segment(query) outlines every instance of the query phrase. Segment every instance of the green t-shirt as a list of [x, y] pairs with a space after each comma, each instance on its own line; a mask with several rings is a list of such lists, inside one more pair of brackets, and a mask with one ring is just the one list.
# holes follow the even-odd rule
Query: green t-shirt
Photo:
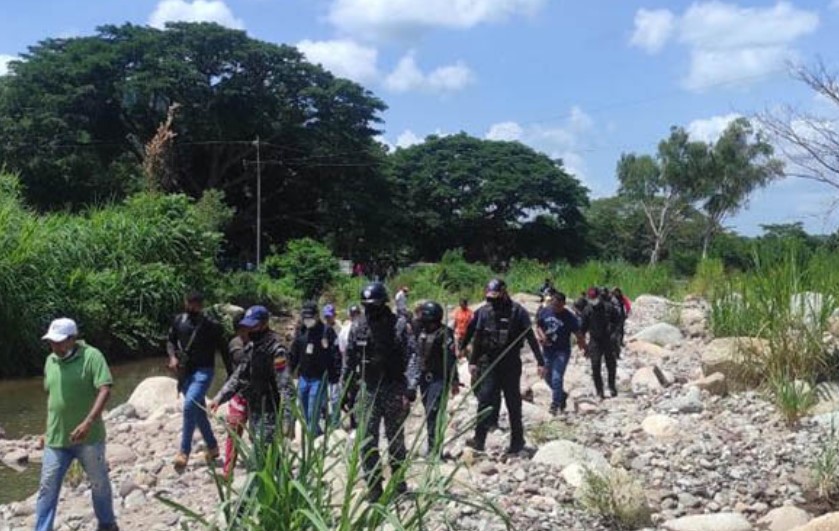
[[[46, 361], [44, 372], [44, 385], [48, 395], [48, 411], [45, 444], [50, 447], [61, 448], [72, 446], [70, 436], [73, 430], [84, 421], [93, 406], [100, 387], [112, 384], [113, 380], [107, 363], [103, 355], [98, 349], [79, 342], [75, 353], [63, 360], [55, 354], [50, 354]], [[103, 420], [99, 418], [93, 423], [87, 438], [79, 444], [95, 444], [105, 440], [105, 429]]]

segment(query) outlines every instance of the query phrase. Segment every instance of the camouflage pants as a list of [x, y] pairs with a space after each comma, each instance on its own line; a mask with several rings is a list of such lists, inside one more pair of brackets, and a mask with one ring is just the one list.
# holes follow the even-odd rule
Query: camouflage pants
[[409, 411], [403, 405], [404, 391], [400, 385], [383, 381], [377, 388], [363, 385], [357, 401], [358, 410], [357, 417], [364, 430], [360, 435], [364, 437], [362, 449], [364, 457], [364, 469], [369, 485], [376, 485], [382, 482], [379, 448], [380, 425], [384, 423], [388, 447], [389, 464], [393, 475], [398, 474], [405, 460], [407, 453], [403, 426]]

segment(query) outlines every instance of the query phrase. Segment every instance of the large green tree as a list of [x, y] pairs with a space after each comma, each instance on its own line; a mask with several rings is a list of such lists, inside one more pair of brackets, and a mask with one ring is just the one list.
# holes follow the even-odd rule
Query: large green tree
[[650, 264], [655, 265], [660, 259], [668, 240], [691, 209], [692, 204], [700, 199], [706, 186], [703, 175], [708, 162], [708, 145], [702, 142], [691, 141], [683, 128], [673, 126], [669, 137], [659, 143], [657, 155], [623, 154], [618, 162], [617, 175], [620, 183], [619, 195], [638, 204], [644, 213], [653, 237], [653, 244], [650, 253]]
[[367, 90], [305, 61], [296, 48], [254, 40], [241, 32], [212, 24], [176, 23], [163, 30], [132, 25], [100, 27], [94, 36], [65, 39], [49, 39], [33, 46], [0, 82], [0, 162], [20, 174], [28, 200], [41, 209], [74, 208], [119, 197], [144, 185], [139, 167], [145, 155], [145, 148], [173, 103], [180, 106], [171, 125], [174, 136], [169, 176], [159, 184], [166, 191], [182, 191], [197, 197], [206, 189], [220, 189], [237, 212], [228, 233], [234, 246], [251, 251], [254, 236], [256, 165], [242, 163], [256, 159], [256, 137], [260, 138], [265, 245], [299, 236], [329, 237], [340, 251], [355, 246], [364, 226], [367, 241], [375, 238], [383, 224], [373, 191], [387, 186], [378, 169], [385, 153], [374, 139], [384, 104]]
[[[584, 252], [584, 218], [580, 209], [588, 204], [587, 190], [563, 169], [562, 163], [519, 143], [483, 140], [461, 134], [443, 137], [429, 136], [424, 143], [396, 151], [390, 158], [387, 171], [400, 194], [395, 198], [404, 214], [399, 220], [420, 258], [437, 259], [449, 248], [462, 247], [468, 258], [500, 263], [516, 255], [527, 255], [530, 248], [540, 258], [575, 258]], [[553, 256], [540, 256], [530, 243], [536, 236], [543, 249], [550, 249]]]
[[747, 202], [750, 195], [756, 190], [783, 176], [783, 162], [773, 157], [774, 149], [766, 140], [763, 134], [755, 131], [748, 119], [740, 118], [731, 122], [720, 137], [707, 151], [707, 158], [701, 176], [703, 187], [700, 208], [706, 217], [706, 225], [702, 239], [702, 257], [707, 257], [712, 238], [723, 229], [723, 221], [728, 217], [738, 212]]

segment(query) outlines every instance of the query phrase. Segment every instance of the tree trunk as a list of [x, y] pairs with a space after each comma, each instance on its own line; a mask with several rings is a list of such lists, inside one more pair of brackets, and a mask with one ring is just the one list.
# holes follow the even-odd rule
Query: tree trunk
[[662, 238], [660, 235], [656, 235], [655, 240], [654, 247], [651, 253], [650, 260], [650, 265], [654, 266], [659, 262], [662, 245]]

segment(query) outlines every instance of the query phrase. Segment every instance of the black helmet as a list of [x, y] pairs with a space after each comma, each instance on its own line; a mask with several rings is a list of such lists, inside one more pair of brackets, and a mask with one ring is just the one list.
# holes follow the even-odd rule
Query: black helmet
[[318, 314], [318, 307], [316, 302], [312, 301], [307, 301], [302, 305], [301, 314], [302, 318], [317, 318]]
[[444, 316], [444, 311], [442, 306], [436, 302], [430, 301], [423, 304], [421, 308], [421, 321], [424, 323], [434, 323], [441, 322]]
[[373, 282], [364, 287], [361, 292], [361, 298], [362, 304], [366, 306], [371, 305], [384, 305], [388, 300], [388, 295], [386, 287], [382, 282]]

